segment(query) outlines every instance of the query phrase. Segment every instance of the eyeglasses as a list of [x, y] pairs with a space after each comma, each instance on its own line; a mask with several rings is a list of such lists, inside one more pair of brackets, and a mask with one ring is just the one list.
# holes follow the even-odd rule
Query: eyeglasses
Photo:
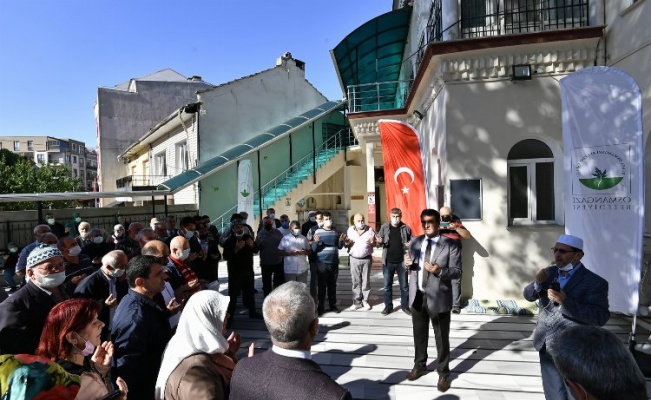
[[561, 254], [574, 253], [578, 252], [575, 250], [569, 250], [561, 249], [553, 247], [551, 249], [554, 254], [557, 252]]
[[49, 273], [55, 272], [65, 268], [65, 266], [63, 262], [56, 264], [51, 264], [44, 266], [36, 267], [39, 269], [45, 271]]

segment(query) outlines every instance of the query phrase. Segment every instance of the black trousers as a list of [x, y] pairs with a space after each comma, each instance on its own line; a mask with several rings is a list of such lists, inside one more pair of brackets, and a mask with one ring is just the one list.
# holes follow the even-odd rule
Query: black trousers
[[434, 315], [430, 315], [427, 305], [427, 297], [422, 292], [418, 291], [416, 296], [412, 305], [412, 320], [415, 351], [414, 366], [419, 369], [426, 369], [428, 356], [427, 352], [429, 336], [429, 324], [431, 323], [435, 336], [437, 352], [437, 371], [440, 376], [448, 376], [450, 373], [449, 365], [450, 357], [450, 345], [449, 336], [451, 316], [450, 311]]
[[338, 277], [338, 264], [327, 264], [319, 262], [317, 270], [318, 274], [317, 285], [318, 283], [318, 311], [325, 311], [325, 303], [326, 291], [328, 296], [329, 307], [332, 308], [336, 307], [337, 300], [336, 297], [336, 285]]
[[229, 262], [227, 265], [230, 302], [229, 303], [227, 312], [231, 315], [231, 319], [235, 316], [234, 312], [239, 294], [242, 293], [243, 304], [251, 312], [255, 312], [254, 285], [254, 274], [252, 265], [233, 265]]
[[[262, 280], [263, 286], [263, 290], [264, 296], [267, 296], [272, 290], [281, 285], [285, 283], [284, 270], [284, 262], [280, 262], [279, 264], [269, 265], [261, 265]], [[272, 285], [272, 276], [273, 278], [273, 288]]]

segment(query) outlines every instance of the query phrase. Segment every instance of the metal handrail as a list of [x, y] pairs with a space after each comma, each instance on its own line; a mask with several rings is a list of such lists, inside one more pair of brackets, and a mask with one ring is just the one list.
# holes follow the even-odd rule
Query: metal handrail
[[[432, 43], [442, 41], [447, 32], [458, 32], [461, 39], [490, 37], [521, 33], [565, 29], [589, 26], [589, 0], [580, 0], [554, 7], [549, 0], [537, 0], [533, 2], [527, 2], [525, 6], [500, 8], [501, 1], [495, 0], [485, 2], [487, 8], [484, 13], [459, 19], [446, 28], [442, 30], [441, 0], [434, 0], [432, 4], [428, 21], [419, 38], [418, 47], [413, 53], [404, 59], [401, 69], [418, 71], [428, 46]], [[351, 85], [347, 87], [348, 101], [348, 110], [352, 113], [402, 108], [411, 90], [412, 80], [400, 80]], [[401, 92], [399, 85], [405, 83], [408, 90]], [[388, 88], [382, 90], [383, 85]]]
[[[316, 168], [316, 158], [326, 150], [334, 149], [338, 150], [344, 148], [349, 145], [358, 143], [350, 128], [343, 128], [335, 133], [334, 135], [317, 147], [311, 152], [294, 163], [267, 183], [261, 189], [255, 191], [253, 195], [254, 201], [260, 201], [260, 193], [262, 190], [262, 198], [270, 192], [278, 190], [278, 186], [294, 172], [298, 171], [306, 165], [313, 164], [313, 168]], [[213, 224], [220, 220], [222, 228], [227, 223], [224, 221], [230, 222], [230, 216], [237, 211], [237, 204], [210, 222]], [[278, 196], [274, 194], [274, 199]]]

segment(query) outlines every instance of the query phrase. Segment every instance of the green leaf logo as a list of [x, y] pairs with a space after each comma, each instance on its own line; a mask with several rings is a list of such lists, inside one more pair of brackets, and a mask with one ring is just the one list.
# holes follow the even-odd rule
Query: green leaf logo
[[595, 178], [580, 178], [579, 181], [585, 186], [591, 189], [596, 190], [606, 190], [614, 187], [622, 181], [623, 177], [608, 177], [606, 169], [601, 170], [595, 166], [593, 173], [591, 175]]
[[250, 195], [250, 191], [249, 193], [246, 189], [241, 192], [240, 193], [242, 196], [246, 198], [247, 197]]

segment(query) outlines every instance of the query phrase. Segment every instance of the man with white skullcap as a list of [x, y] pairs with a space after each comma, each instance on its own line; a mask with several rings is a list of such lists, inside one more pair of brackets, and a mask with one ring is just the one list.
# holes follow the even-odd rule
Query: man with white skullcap
[[544, 393], [547, 400], [564, 400], [569, 398], [567, 389], [560, 374], [557, 369], [550, 354], [554, 349], [554, 342], [563, 330], [573, 325], [583, 325], [604, 326], [610, 316], [608, 298], [608, 282], [598, 275], [588, 270], [581, 262], [583, 255], [583, 239], [572, 235], [564, 234], [559, 237], [552, 250], [555, 263], [538, 271], [533, 282], [524, 288], [523, 296], [530, 301], [539, 301], [539, 315], [533, 338], [534, 347], [539, 352]]
[[17, 291], [6, 300], [0, 304], [0, 354], [34, 354], [39, 342], [42, 329], [48, 314], [55, 304], [67, 298], [61, 286], [65, 279], [64, 260], [62, 254], [57, 247], [44, 244], [40, 244], [28, 255], [26, 267], [27, 284]]

